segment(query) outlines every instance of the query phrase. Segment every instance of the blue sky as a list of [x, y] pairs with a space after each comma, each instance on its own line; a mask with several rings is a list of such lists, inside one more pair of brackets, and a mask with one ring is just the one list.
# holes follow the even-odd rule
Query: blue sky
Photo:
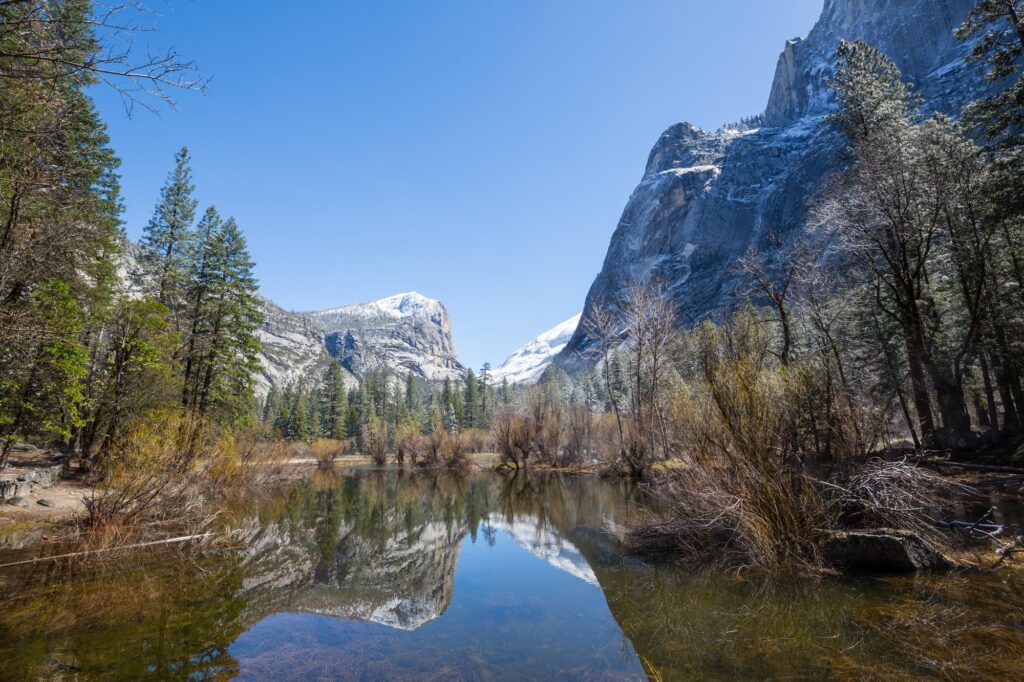
[[821, 0], [703, 2], [656, 0], [490, 0], [327, 2], [283, 3], [181, 0], [154, 4], [160, 33], [143, 36], [154, 47], [174, 46], [212, 78], [207, 95], [181, 94], [177, 111], [126, 116], [118, 99], [107, 91], [95, 92], [122, 165], [128, 236], [139, 238], [178, 147], [190, 147], [199, 199], [237, 218], [247, 235], [264, 295], [295, 311], [318, 309], [416, 290], [447, 305], [462, 361], [477, 368], [486, 360], [496, 366], [520, 344], [580, 311], [624, 204], [640, 177], [651, 146], [666, 127], [683, 119], [709, 129], [763, 109], [784, 40], [806, 34], [821, 10]]

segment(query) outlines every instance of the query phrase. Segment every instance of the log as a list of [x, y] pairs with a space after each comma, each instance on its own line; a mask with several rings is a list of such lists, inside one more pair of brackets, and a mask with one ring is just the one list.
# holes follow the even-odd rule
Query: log
[[39, 557], [2, 564], [0, 564], [0, 568], [5, 568], [51, 560], [55, 560], [80, 556], [110, 552], [121, 550], [134, 549], [167, 544], [174, 544], [209, 537], [214, 533], [208, 533], [197, 534], [135, 544], [114, 547], [102, 548], [49, 556]]

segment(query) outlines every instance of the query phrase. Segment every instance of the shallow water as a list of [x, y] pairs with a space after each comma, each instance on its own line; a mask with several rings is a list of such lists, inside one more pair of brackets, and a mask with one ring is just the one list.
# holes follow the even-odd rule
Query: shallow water
[[601, 529], [624, 518], [639, 498], [629, 485], [587, 477], [478, 475], [462, 478], [407, 471], [323, 472], [233, 516], [239, 547], [201, 556], [169, 548], [70, 573], [66, 566], [38, 564], [0, 574], [6, 602], [0, 613], [0, 679], [644, 679], [1019, 679], [1024, 673], [1024, 580], [1012, 573], [773, 582], [739, 581], [719, 572], [696, 572], [627, 558]]

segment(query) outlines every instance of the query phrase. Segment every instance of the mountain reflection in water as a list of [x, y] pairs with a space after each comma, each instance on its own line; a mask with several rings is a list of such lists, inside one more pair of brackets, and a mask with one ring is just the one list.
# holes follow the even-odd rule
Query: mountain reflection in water
[[0, 613], [0, 651], [3, 679], [326, 679], [638, 679], [655, 673], [663, 679], [888, 678], [1013, 679], [1024, 657], [1024, 584], [1013, 574], [834, 579], [814, 581], [738, 582], [716, 571], [696, 572], [624, 557], [602, 528], [622, 521], [641, 497], [629, 484], [579, 476], [478, 474], [464, 477], [391, 470], [323, 471], [252, 506], [233, 511], [228, 525], [239, 541], [236, 548], [198, 555], [165, 549], [75, 570], [46, 562], [0, 575], [6, 601]]

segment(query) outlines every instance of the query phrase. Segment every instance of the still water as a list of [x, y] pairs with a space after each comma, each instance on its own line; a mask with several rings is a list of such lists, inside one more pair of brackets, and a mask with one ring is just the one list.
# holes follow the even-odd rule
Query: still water
[[1012, 573], [763, 582], [646, 563], [623, 555], [602, 529], [623, 519], [641, 499], [628, 484], [583, 476], [479, 474], [463, 477], [391, 470], [325, 471], [225, 518], [234, 538], [233, 548], [204, 554], [168, 548], [74, 572], [50, 562], [0, 574], [0, 679], [433, 679], [437, 680], [828, 679], [1021, 679], [1024, 675], [1024, 580]]

